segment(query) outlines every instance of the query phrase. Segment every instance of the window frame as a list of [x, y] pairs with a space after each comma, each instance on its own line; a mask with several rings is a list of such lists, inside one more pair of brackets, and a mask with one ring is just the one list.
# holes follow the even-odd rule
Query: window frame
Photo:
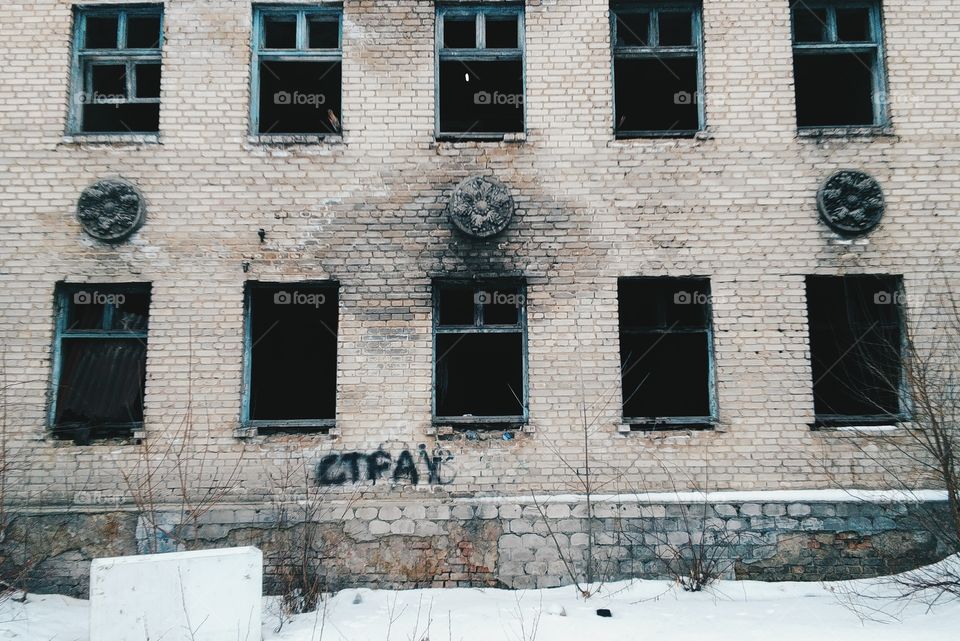
[[[319, 139], [343, 136], [344, 115], [342, 66], [343, 62], [343, 6], [339, 3], [322, 4], [318, 5], [259, 3], [253, 5], [253, 16], [251, 40], [249, 136], [264, 140], [303, 139]], [[339, 84], [340, 126], [338, 131], [299, 133], [260, 133], [260, 61], [275, 62], [324, 62], [341, 64], [341, 80]], [[269, 16], [285, 16], [296, 15], [296, 49], [266, 49], [263, 45], [265, 38], [264, 19]], [[338, 24], [338, 47], [334, 49], [308, 49], [308, 17], [313, 15], [335, 16]]]
[[[623, 415], [623, 364], [620, 362], [621, 419], [624, 424], [644, 430], [697, 429], [713, 429], [719, 424], [719, 402], [717, 388], [715, 335], [713, 316], [711, 278], [704, 276], [627, 276], [618, 278], [617, 284], [618, 298], [618, 353], [621, 348], [623, 334], [665, 335], [676, 334], [704, 334], [707, 345], [707, 391], [710, 414], [706, 416], [642, 416], [636, 417]], [[666, 328], [660, 325], [647, 327], [641, 326], [626, 328], [622, 325], [619, 293], [621, 282], [645, 282], [683, 282], [698, 281], [706, 284], [708, 295], [704, 304], [705, 328], [677, 328], [673, 326]]]
[[905, 304], [905, 285], [902, 275], [886, 274], [807, 274], [804, 281], [804, 293], [806, 301], [808, 352], [808, 360], [811, 370], [811, 396], [815, 398], [814, 387], [816, 382], [813, 378], [813, 356], [812, 337], [815, 325], [809, 313], [809, 283], [811, 279], [823, 279], [828, 278], [842, 280], [861, 278], [891, 279], [891, 290], [900, 302], [896, 302], [897, 318], [895, 322], [880, 324], [885, 328], [896, 327], [899, 333], [899, 377], [897, 389], [898, 412], [894, 414], [876, 414], [864, 415], [842, 414], [817, 414], [814, 400], [814, 421], [810, 426], [815, 430], [829, 430], [847, 427], [868, 426], [882, 426], [901, 423], [911, 420], [913, 413], [909, 383], [903, 361], [908, 350], [907, 321], [907, 308]]
[[[796, 56], [835, 53], [873, 53], [875, 57], [874, 67], [871, 71], [872, 80], [871, 99], [873, 107], [873, 120], [872, 124], [830, 125], [800, 125], [798, 116], [797, 128], [799, 132], [814, 132], [828, 130], [837, 130], [841, 131], [883, 129], [890, 125], [889, 101], [887, 97], [888, 83], [886, 68], [885, 35], [883, 24], [883, 9], [881, 0], [793, 0], [789, 3], [794, 81], [794, 89], [796, 93]], [[861, 42], [838, 42], [836, 15], [837, 9], [867, 9], [872, 40]], [[827, 13], [826, 30], [827, 42], [797, 42], [795, 10], [798, 3], [811, 10], [824, 9]]]
[[[339, 410], [339, 371], [340, 337], [339, 325], [340, 309], [340, 282], [335, 280], [282, 282], [247, 280], [244, 284], [244, 298], [243, 315], [244, 319], [243, 348], [243, 363], [240, 418], [240, 429], [246, 432], [255, 432], [260, 429], [267, 429], [281, 431], [294, 431], [305, 434], [317, 432], [326, 433], [336, 428], [336, 415]], [[250, 419], [250, 404], [252, 392], [253, 344], [253, 304], [252, 295], [255, 290], [271, 289], [275, 290], [286, 289], [334, 290], [337, 294], [337, 309], [338, 329], [336, 335], [337, 372], [335, 395], [334, 418], [312, 419]]]
[[[125, 66], [127, 99], [121, 100], [108, 100], [99, 104], [155, 104], [162, 106], [163, 53], [165, 42], [166, 15], [163, 4], [152, 3], [146, 4], [96, 5], [75, 5], [73, 11], [74, 18], [71, 63], [70, 95], [66, 134], [74, 136], [158, 136], [160, 132], [159, 122], [157, 131], [88, 131], [84, 129], [83, 116], [83, 107], [85, 103], [80, 100], [80, 95], [85, 95], [92, 68], [98, 63]], [[128, 19], [132, 16], [157, 16], [160, 21], [160, 40], [157, 48], [126, 48], [126, 44]], [[87, 20], [91, 17], [118, 17], [118, 40], [116, 49], [86, 49], [84, 45], [86, 36]], [[137, 98], [135, 65], [139, 63], [152, 63], [161, 65], [161, 95], [155, 98]]]
[[[494, 278], [481, 280], [458, 278], [434, 278], [431, 284], [432, 304], [431, 397], [431, 415], [433, 425], [483, 426], [498, 427], [506, 425], [526, 425], [529, 421], [529, 386], [527, 292], [526, 280], [522, 278]], [[437, 381], [437, 337], [442, 334], [499, 334], [520, 334], [521, 339], [522, 387], [522, 414], [509, 416], [439, 416], [437, 410], [438, 404]], [[494, 291], [505, 288], [515, 288], [524, 299], [518, 310], [518, 322], [514, 325], [499, 325], [483, 326], [482, 321], [484, 304], [476, 300], [476, 293], [484, 291]], [[474, 296], [474, 321], [472, 325], [440, 325], [440, 289], [472, 287]]]
[[[702, 2], [695, 0], [666, 0], [659, 2], [648, 0], [634, 2], [629, 0], [614, 0], [610, 5], [610, 36], [611, 64], [610, 68], [612, 92], [613, 130], [615, 139], [660, 138], [690, 138], [706, 131], [704, 45], [702, 9]], [[617, 125], [619, 117], [617, 112], [616, 95], [617, 82], [615, 69], [618, 59], [655, 59], [677, 57], [690, 57], [692, 53], [697, 59], [697, 93], [692, 98], [697, 103], [698, 128], [694, 130], [620, 130]], [[688, 46], [659, 46], [659, 19], [655, 16], [660, 13], [675, 13], [681, 11], [692, 11], [693, 44]], [[648, 31], [651, 41], [658, 44], [647, 46], [618, 45], [617, 22], [620, 15], [633, 13], [650, 13]]]
[[[464, 4], [444, 2], [436, 4], [435, 31], [434, 136], [437, 141], [462, 141], [469, 140], [490, 141], [503, 140], [506, 136], [527, 135], [527, 89], [525, 34], [525, 7], [523, 3], [517, 2], [490, 4]], [[523, 97], [523, 129], [519, 132], [445, 132], [441, 130], [441, 63], [447, 61], [511, 61], [520, 60]], [[516, 16], [518, 28], [518, 47], [514, 49], [486, 49], [486, 19], [490, 17]], [[444, 48], [444, 25], [447, 17], [465, 17], [475, 15], [476, 25], [475, 48]]]
[[[121, 339], [138, 340], [148, 348], [145, 352], [145, 366], [149, 364], [149, 348], [150, 310], [153, 306], [152, 293], [152, 283], [146, 282], [114, 283], [78, 283], [58, 282], [55, 287], [54, 341], [51, 362], [51, 389], [47, 417], [47, 428], [50, 433], [59, 437], [74, 430], [84, 428], [85, 424], [79, 423], [57, 424], [57, 411], [62, 375], [64, 344], [66, 340], [77, 339], [93, 339], [116, 340]], [[131, 330], [109, 329], [112, 319], [114, 306], [104, 305], [102, 326], [106, 329], [94, 330], [68, 330], [69, 314], [73, 295], [84, 290], [93, 290], [98, 293], [110, 294], [117, 293], [145, 293], [149, 296], [147, 324], [147, 330]], [[111, 432], [129, 432], [126, 436], [133, 436], [134, 432], [144, 429], [144, 420], [104, 424], [103, 428]], [[142, 402], [145, 407], [145, 377]]]

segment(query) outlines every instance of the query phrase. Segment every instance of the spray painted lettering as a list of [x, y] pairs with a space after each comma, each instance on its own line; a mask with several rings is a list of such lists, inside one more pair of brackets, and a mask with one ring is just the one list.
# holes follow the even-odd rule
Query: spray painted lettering
[[381, 448], [369, 453], [359, 452], [332, 453], [321, 458], [317, 465], [316, 472], [317, 484], [323, 486], [331, 486], [368, 481], [375, 484], [379, 480], [388, 479], [395, 483], [407, 483], [417, 486], [424, 477], [430, 485], [448, 485], [456, 478], [452, 468], [453, 454], [439, 447], [429, 451], [425, 444], [420, 444], [415, 454], [408, 449], [403, 450], [395, 457]]

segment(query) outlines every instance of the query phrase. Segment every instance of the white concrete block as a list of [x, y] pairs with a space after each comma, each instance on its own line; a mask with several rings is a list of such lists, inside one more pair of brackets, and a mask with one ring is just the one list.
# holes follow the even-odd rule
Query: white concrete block
[[96, 559], [92, 561], [90, 585], [91, 622], [89, 638], [102, 641], [261, 641], [262, 552], [254, 547], [235, 548]]

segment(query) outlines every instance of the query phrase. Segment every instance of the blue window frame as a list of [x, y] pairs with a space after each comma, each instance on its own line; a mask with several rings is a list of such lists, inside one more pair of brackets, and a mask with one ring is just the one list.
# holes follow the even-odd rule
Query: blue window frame
[[703, 92], [704, 75], [703, 62], [702, 14], [700, 2], [614, 2], [611, 7], [614, 102], [614, 131], [618, 138], [645, 137], [678, 137], [691, 136], [705, 127]]
[[619, 279], [618, 286], [623, 421], [639, 430], [709, 428], [718, 422], [718, 407], [716, 395], [711, 298], [709, 279], [694, 277], [637, 277]]
[[296, 5], [259, 5], [254, 7], [254, 25], [252, 47], [251, 94], [251, 133], [259, 136], [282, 135], [308, 135], [321, 136], [341, 133], [342, 103], [342, 7], [335, 5], [314, 6]]
[[881, 6], [878, 2], [845, 0], [794, 0], [791, 4], [793, 41], [795, 93], [798, 127], [804, 129], [867, 127], [881, 127], [888, 124]]
[[150, 284], [60, 284], [56, 287], [56, 321], [51, 402], [49, 419], [53, 435], [83, 443], [95, 438], [131, 436], [132, 431], [143, 426], [143, 407], [150, 295]]
[[335, 426], [336, 410], [338, 318], [338, 286], [337, 282], [279, 283], [247, 282], [245, 296], [245, 356], [241, 418], [243, 428], [263, 433], [282, 431], [326, 431]]
[[481, 281], [442, 279], [433, 283], [434, 380], [433, 393], [433, 415], [435, 423], [482, 425], [524, 424], [528, 418], [527, 389], [527, 331], [525, 286], [522, 281], [514, 279], [500, 279]]
[[496, 3], [483, 5], [457, 4], [438, 5], [436, 24], [436, 103], [435, 134], [438, 139], [502, 139], [505, 134], [525, 132], [524, 53], [524, 13], [522, 5]]
[[70, 110], [68, 116], [68, 134], [154, 134], [159, 132], [163, 35], [163, 10], [161, 5], [112, 6], [80, 6], [75, 8]]

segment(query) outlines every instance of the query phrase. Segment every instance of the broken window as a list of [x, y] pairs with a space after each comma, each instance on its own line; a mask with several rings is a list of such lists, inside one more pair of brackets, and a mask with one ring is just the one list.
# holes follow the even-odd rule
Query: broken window
[[863, 425], [892, 422], [903, 418], [902, 387], [903, 293], [901, 277], [891, 276], [858, 275], [854, 276], [811, 276], [806, 278], [806, 285], [814, 400], [816, 424], [820, 426]]
[[518, 423], [526, 421], [526, 325], [525, 290], [521, 282], [497, 280], [482, 283], [447, 281], [436, 282], [434, 286], [434, 342], [435, 376], [434, 417], [437, 422], [478, 423]]
[[338, 325], [338, 286], [334, 283], [300, 283], [280, 284], [248, 283], [246, 295], [247, 303], [245, 390], [243, 424], [264, 433], [274, 431], [324, 429], [334, 426], [336, 413], [337, 341]]
[[617, 2], [611, 6], [615, 105], [615, 132], [618, 137], [663, 136], [690, 136], [703, 128], [701, 8], [699, 3], [655, 3]]
[[255, 7], [254, 22], [251, 116], [253, 132], [259, 135], [314, 135], [337, 134], [341, 133], [341, 95], [342, 73], [341, 22], [342, 9], [338, 7], [306, 7], [290, 6]]
[[150, 296], [150, 286], [145, 284], [77, 285], [59, 284], [56, 291], [58, 305], [54, 362], [53, 401], [51, 411], [53, 432], [57, 437], [71, 439], [83, 445], [92, 439], [129, 436], [133, 430], [143, 426], [143, 406]]
[[482, 7], [458, 5], [439, 6], [437, 19], [438, 75], [438, 136], [460, 139], [499, 137], [507, 133], [524, 131], [523, 7], [497, 4]]
[[163, 38], [163, 12], [161, 6], [143, 5], [135, 7], [114, 8], [102, 6], [76, 9], [72, 93], [69, 130], [73, 133], [132, 134], [157, 133], [159, 129], [161, 78], [161, 54]]
[[714, 397], [713, 348], [709, 281], [704, 278], [658, 278], [622, 278], [618, 284], [622, 394], [624, 422], [646, 429], [666, 427], [706, 427], [716, 422], [717, 413]]
[[882, 23], [879, 3], [836, 0], [821, 2], [796, 0], [792, 3], [794, 67], [798, 126], [802, 128], [877, 126], [885, 123], [885, 86], [882, 51]]

